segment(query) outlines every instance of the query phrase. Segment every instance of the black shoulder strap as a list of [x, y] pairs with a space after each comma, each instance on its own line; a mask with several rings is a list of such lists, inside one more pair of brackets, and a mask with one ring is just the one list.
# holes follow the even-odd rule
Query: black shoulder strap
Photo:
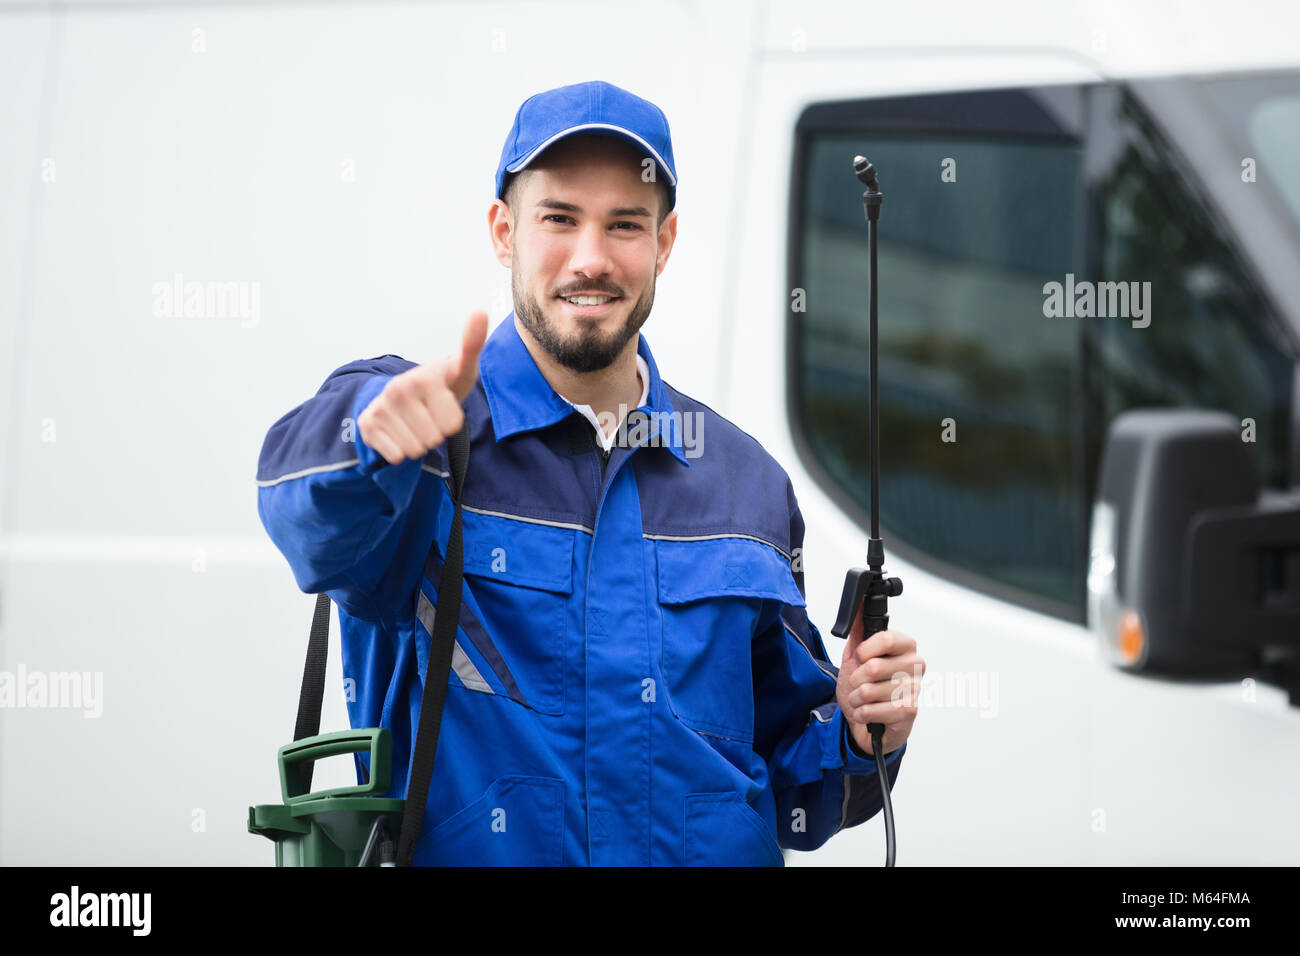
[[454, 513], [448, 541], [446, 558], [440, 580], [421, 707], [409, 775], [396, 861], [399, 866], [411, 866], [421, 830], [446, 696], [460, 611], [463, 572], [461, 499], [469, 455], [468, 416], [462, 429], [448, 440]]
[[[436, 607], [430, 653], [398, 847], [398, 865], [410, 865], [420, 833], [445, 701], [459, 615], [463, 570], [461, 531], [461, 498], [468, 461], [469, 447], [468, 418], [460, 431], [448, 439], [454, 513]], [[328, 647], [330, 600], [327, 593], [319, 593], [314, 611], [294, 735], [294, 741], [319, 734]], [[308, 760], [299, 764], [303, 793], [310, 792], [314, 763]]]
[[[300, 694], [300, 699], [293, 741], [318, 735], [322, 707], [328, 644], [330, 609], [330, 600], [327, 593], [318, 593], [313, 616]], [[314, 761], [304, 761], [298, 764], [302, 793], [310, 792], [314, 766]]]

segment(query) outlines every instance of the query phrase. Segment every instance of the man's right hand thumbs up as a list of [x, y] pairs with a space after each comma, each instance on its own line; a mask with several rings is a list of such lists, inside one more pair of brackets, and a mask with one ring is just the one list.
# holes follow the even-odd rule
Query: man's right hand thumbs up
[[459, 354], [413, 368], [393, 377], [358, 417], [357, 424], [361, 439], [389, 463], [396, 465], [409, 458], [418, 459], [460, 430], [464, 421], [463, 405], [477, 380], [479, 354], [486, 340], [488, 319], [486, 312], [473, 312], [465, 326]]

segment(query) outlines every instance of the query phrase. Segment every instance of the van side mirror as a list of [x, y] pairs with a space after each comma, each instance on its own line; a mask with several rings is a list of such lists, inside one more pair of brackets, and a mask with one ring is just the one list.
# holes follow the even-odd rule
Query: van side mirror
[[1092, 519], [1087, 618], [1109, 661], [1122, 668], [1151, 675], [1211, 680], [1234, 680], [1253, 673], [1287, 687], [1293, 704], [1300, 704], [1300, 491], [1262, 491], [1235, 419], [1223, 412], [1162, 408], [1126, 411], [1113, 420], [1106, 439]]

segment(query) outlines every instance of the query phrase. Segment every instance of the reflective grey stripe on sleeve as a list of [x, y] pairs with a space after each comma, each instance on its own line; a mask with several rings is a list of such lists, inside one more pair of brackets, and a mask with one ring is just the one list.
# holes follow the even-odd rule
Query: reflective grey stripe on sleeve
[[360, 459], [355, 457], [344, 461], [307, 468], [274, 478], [256, 481], [257, 487], [271, 487], [281, 483], [310, 475], [340, 470], [360, 464]]
[[484, 692], [491, 694], [495, 693], [466, 655], [457, 640], [454, 647], [451, 667], [467, 688]]
[[795, 637], [796, 640], [823, 673], [832, 678], [838, 680], [838, 670], [834, 668], [831, 664], [816, 657], [811, 649], [808, 645], [785, 620], [782, 616], [781, 621], [784, 628], [791, 636]]
[[840, 832], [844, 827], [847, 820], [851, 788], [851, 782], [854, 776], [844, 772], [841, 776], [844, 784], [844, 795], [842, 805], [842, 813], [841, 820], [835, 832], [836, 833]]
[[[844, 790], [841, 811], [841, 820], [834, 833], [840, 832], [844, 827], [847, 821], [850, 801], [852, 775], [844, 771], [841, 775], [844, 785]], [[837, 701], [831, 701], [816, 708], [809, 713], [821, 723], [829, 723], [833, 718], [834, 710], [839, 707]]]
[[[453, 648], [452, 669], [467, 688], [491, 694], [495, 692], [465, 653], [457, 638]], [[434, 632], [434, 625], [436, 614], [436, 608], [427, 598], [421, 590], [417, 604], [417, 615], [422, 625], [431, 636]]]
[[417, 610], [417, 616], [427, 632], [432, 636], [434, 628], [435, 610], [434, 606], [427, 598], [422, 591], [418, 591]]

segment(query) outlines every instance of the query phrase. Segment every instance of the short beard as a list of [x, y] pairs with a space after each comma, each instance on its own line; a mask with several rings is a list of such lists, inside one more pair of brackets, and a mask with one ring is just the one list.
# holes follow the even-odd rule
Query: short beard
[[[648, 317], [654, 301], [654, 278], [647, 293], [636, 301], [622, 326], [606, 337], [593, 325], [575, 339], [565, 339], [547, 318], [536, 298], [521, 284], [518, 272], [512, 269], [512, 288], [516, 315], [538, 344], [559, 364], [577, 373], [595, 372], [608, 367], [623, 351], [630, 340], [637, 336]], [[553, 299], [557, 308], [559, 299]]]

